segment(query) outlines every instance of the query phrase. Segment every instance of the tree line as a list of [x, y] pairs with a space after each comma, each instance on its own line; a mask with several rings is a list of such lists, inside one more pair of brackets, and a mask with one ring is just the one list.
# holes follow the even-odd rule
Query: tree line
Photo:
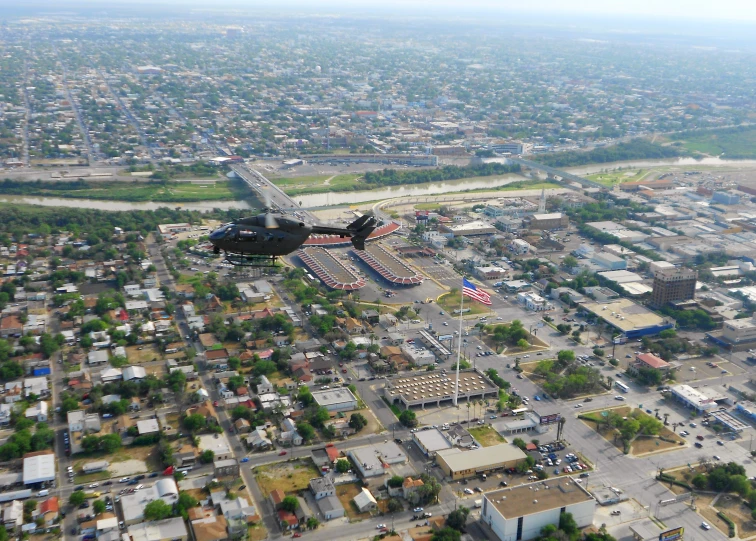
[[677, 146], [664, 146], [650, 142], [645, 139], [639, 138], [626, 142], [622, 142], [612, 146], [596, 148], [589, 151], [570, 151], [539, 155], [534, 157], [534, 161], [550, 167], [570, 167], [596, 163], [602, 163], [646, 159], [667, 159], [693, 155], [684, 149]]
[[375, 186], [384, 186], [414, 184], [445, 181], [476, 177], [501, 175], [520, 171], [520, 166], [516, 164], [507, 165], [501, 163], [493, 162], [484, 164], [467, 166], [446, 166], [436, 169], [404, 170], [389, 169], [373, 172], [366, 172], [364, 176], [365, 183]]

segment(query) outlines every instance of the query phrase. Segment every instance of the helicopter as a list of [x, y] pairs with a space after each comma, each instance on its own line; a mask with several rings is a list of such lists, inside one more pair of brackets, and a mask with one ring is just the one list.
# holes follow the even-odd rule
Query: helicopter
[[277, 257], [289, 254], [297, 249], [313, 234], [337, 235], [343, 238], [349, 237], [356, 250], [364, 250], [366, 239], [378, 225], [376, 218], [367, 214], [362, 216], [344, 228], [315, 225], [266, 209], [264, 213], [254, 216], [244, 218], [222, 225], [210, 234], [209, 239], [213, 246], [214, 253], [219, 254], [223, 251], [227, 262], [236, 266], [274, 266]]

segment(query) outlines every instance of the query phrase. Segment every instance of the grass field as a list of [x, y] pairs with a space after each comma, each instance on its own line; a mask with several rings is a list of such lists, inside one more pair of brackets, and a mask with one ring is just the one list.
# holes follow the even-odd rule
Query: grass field
[[[680, 448], [680, 443], [684, 443], [684, 439], [663, 426], [658, 435], [658, 436], [675, 442], [666, 441], [650, 436], [643, 436], [637, 437], [631, 444], [629, 455], [637, 456], [642, 455]], [[623, 451], [624, 449], [622, 441], [618, 438], [614, 438], [610, 430], [604, 429], [600, 434], [603, 438], [614, 445], [618, 450]], [[630, 407], [624, 406], [617, 408], [611, 408], [604, 411], [612, 411], [622, 416], [626, 416], [630, 414], [632, 410]], [[598, 411], [585, 414], [598, 419], [602, 412]], [[588, 421], [581, 419], [582, 421], [596, 430], [597, 426], [595, 422]]]
[[506, 443], [507, 440], [497, 432], [491, 426], [483, 426], [469, 429], [468, 432], [479, 442], [481, 446], [485, 447], [497, 445], [502, 443]]
[[[439, 307], [449, 313], [450, 315], [455, 316], [454, 310], [459, 310], [460, 304], [459, 293], [451, 294], [450, 292], [439, 297], [437, 302]], [[491, 310], [486, 306], [476, 301], [466, 298], [464, 304], [465, 309], [469, 308], [470, 312], [465, 312], [464, 316], [472, 316], [486, 314], [491, 314]]]
[[739, 131], [730, 131], [724, 130], [716, 132], [704, 132], [699, 134], [689, 135], [682, 141], [682, 145], [688, 150], [714, 156], [719, 156], [740, 159], [749, 158], [751, 159], [756, 158], [756, 128]]
[[285, 178], [275, 178], [269, 179], [275, 184], [288, 194], [295, 195], [344, 191], [348, 191], [353, 189], [360, 184], [363, 175], [359, 174], [342, 174], [340, 175], [328, 175], [308, 176]]
[[292, 494], [307, 488], [309, 484], [309, 480], [319, 476], [319, 472], [311, 461], [307, 461], [285, 462], [262, 466], [255, 468], [254, 472], [261, 491], [264, 497], [268, 497], [271, 491], [278, 489], [282, 490], [286, 494]]
[[642, 180], [652, 173], [652, 171], [641, 169], [637, 170], [633, 170], [613, 171], [586, 176], [588, 179], [599, 183], [605, 186], [610, 187], [620, 183], [631, 182], [636, 182]]

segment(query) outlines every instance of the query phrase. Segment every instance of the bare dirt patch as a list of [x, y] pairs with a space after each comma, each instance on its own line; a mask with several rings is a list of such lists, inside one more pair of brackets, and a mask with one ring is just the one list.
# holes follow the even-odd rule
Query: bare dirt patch
[[129, 346], [126, 348], [128, 359], [131, 364], [137, 364], [160, 360], [161, 356], [159, 351], [153, 345], [147, 345], [143, 346]]
[[[756, 524], [751, 517], [751, 511], [749, 507], [743, 503], [742, 499], [737, 495], [723, 495], [718, 498], [714, 507], [720, 511], [722, 511], [736, 524], [738, 537], [742, 539], [746, 539], [756, 535]], [[724, 526], [723, 532], [727, 535], [728, 531], [727, 525], [724, 522], [720, 520]]]
[[360, 513], [352, 500], [356, 496], [361, 492], [360, 484], [354, 483], [339, 485], [336, 488], [336, 495], [342, 504], [350, 521], [361, 520], [370, 518], [370, 512]]
[[[683, 447], [685, 440], [670, 430], [666, 427], [662, 427], [658, 435], [654, 436], [638, 436], [631, 444], [629, 455], [638, 456], [647, 455]], [[607, 441], [611, 443], [619, 450], [624, 452], [623, 442], [619, 437], [615, 437], [613, 429], [601, 426], [601, 431], [599, 431], [598, 423], [589, 419], [581, 418], [581, 421], [595, 430]], [[587, 412], [583, 415], [591, 415], [595, 417], [601, 416], [602, 413], [611, 411], [624, 417], [629, 415], [633, 411], [628, 405], [599, 411]], [[644, 415], [649, 415], [643, 412]]]
[[310, 460], [303, 461], [300, 460], [291, 462], [285, 462], [256, 467], [254, 471], [259, 486], [263, 496], [267, 498], [272, 490], [278, 489], [282, 490], [285, 494], [293, 494], [305, 489], [309, 486], [309, 480], [319, 476], [318, 470]]

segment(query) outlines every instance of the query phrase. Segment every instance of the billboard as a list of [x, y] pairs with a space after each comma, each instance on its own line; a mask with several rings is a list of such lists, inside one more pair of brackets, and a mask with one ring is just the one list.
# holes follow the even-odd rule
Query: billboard
[[677, 527], [660, 533], [659, 537], [659, 541], [674, 541], [682, 538], [684, 530], [684, 527]]
[[454, 336], [449, 334], [447, 335], [439, 335], [437, 338], [438, 341], [441, 342], [447, 341], [451, 341], [453, 337]]
[[540, 417], [540, 424], [551, 424], [559, 421], [561, 417], [561, 414], [557, 413], [549, 415], [541, 416]]

